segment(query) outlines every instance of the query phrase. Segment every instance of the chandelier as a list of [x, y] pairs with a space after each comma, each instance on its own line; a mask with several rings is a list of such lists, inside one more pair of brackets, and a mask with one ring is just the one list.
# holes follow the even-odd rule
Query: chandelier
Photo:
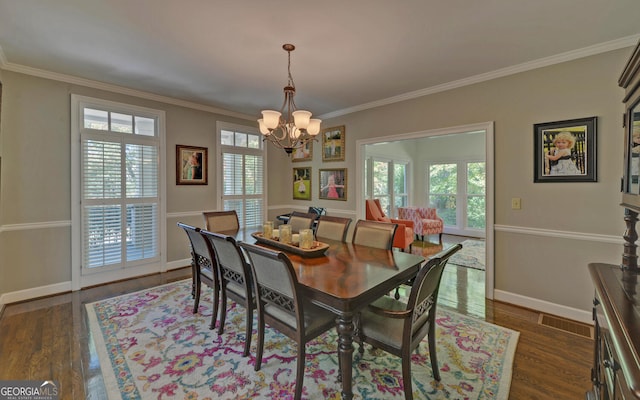
[[290, 70], [290, 59], [291, 53], [296, 47], [291, 44], [285, 44], [281, 47], [288, 53], [288, 84], [284, 88], [284, 101], [280, 111], [268, 110], [263, 110], [262, 113], [263, 118], [258, 119], [259, 128], [265, 139], [269, 141], [278, 148], [284, 149], [287, 154], [291, 154], [294, 149], [303, 147], [310, 141], [315, 140], [316, 135], [319, 133], [321, 120], [311, 118], [312, 113], [304, 110], [298, 110], [294, 102], [295, 90], [295, 85]]

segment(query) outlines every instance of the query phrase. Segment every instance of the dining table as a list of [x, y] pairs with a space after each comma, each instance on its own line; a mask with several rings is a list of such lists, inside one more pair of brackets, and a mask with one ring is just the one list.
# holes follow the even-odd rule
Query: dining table
[[291, 252], [260, 242], [256, 243], [256, 239], [251, 233], [259, 232], [260, 228], [236, 230], [233, 234], [236, 240], [256, 244], [286, 253], [295, 269], [298, 280], [302, 285], [305, 295], [315, 303], [332, 311], [337, 315], [338, 353], [341, 367], [339, 376], [342, 386], [342, 399], [353, 399], [352, 381], [353, 355], [354, 317], [359, 311], [417, 275], [420, 268], [426, 261], [424, 257], [414, 254], [359, 245], [337, 241], [322, 240], [328, 247], [321, 256], [305, 257], [296, 252]]

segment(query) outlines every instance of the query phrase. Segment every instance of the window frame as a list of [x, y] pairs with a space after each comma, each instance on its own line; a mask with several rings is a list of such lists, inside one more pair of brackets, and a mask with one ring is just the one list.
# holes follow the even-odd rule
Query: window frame
[[[147, 274], [166, 271], [166, 200], [165, 111], [138, 106], [130, 104], [71, 94], [71, 201], [72, 223], [71, 240], [72, 290], [78, 290], [84, 287]], [[111, 266], [103, 266], [96, 268], [88, 268], [83, 265], [83, 239], [82, 234], [83, 180], [83, 137], [98, 138], [103, 141], [116, 141], [125, 147], [129, 144], [140, 144], [151, 145], [157, 148], [157, 196], [152, 196], [158, 208], [154, 231], [157, 236], [157, 253], [154, 257], [131, 261], [124, 259], [122, 263]], [[111, 113], [119, 113], [154, 119], [156, 124], [156, 135], [152, 136], [142, 134], [122, 133], [84, 128], [83, 111], [86, 108], [105, 110]], [[120, 197], [125, 204], [140, 204], [145, 202], [145, 198], [131, 198], [127, 200], [126, 190]], [[119, 135], [128, 137], [116, 140]], [[127, 207], [124, 207], [124, 214], [126, 219]], [[123, 226], [123, 232], [127, 232]]]
[[[227, 199], [248, 199], [253, 198], [262, 200], [261, 219], [260, 224], [268, 218], [267, 209], [268, 209], [267, 200], [267, 149], [262, 135], [256, 127], [230, 123], [219, 120], [216, 124], [216, 153], [218, 156], [216, 161], [217, 193], [218, 193], [217, 206], [217, 210], [224, 210], [224, 201]], [[224, 188], [223, 163], [224, 161], [224, 153], [259, 156], [262, 156], [262, 195], [224, 195]], [[244, 147], [222, 144], [222, 130], [238, 133], [244, 133], [252, 135], [256, 135], [259, 139], [259, 148]], [[241, 228], [246, 227], [245, 215], [238, 215]]]
[[[425, 176], [426, 182], [425, 186], [426, 192], [425, 198], [427, 203], [431, 208], [431, 195], [454, 195], [445, 193], [431, 193], [430, 182], [430, 168], [434, 165], [452, 164], [456, 166], [456, 189], [455, 193], [456, 209], [456, 225], [447, 225], [445, 221], [445, 233], [457, 234], [478, 237], [484, 237], [487, 223], [486, 206], [487, 199], [486, 186], [484, 195], [474, 194], [469, 194], [467, 189], [468, 179], [468, 168], [469, 164], [478, 163], [485, 163], [485, 184], [487, 180], [486, 173], [487, 164], [485, 159], [474, 159], [454, 160], [443, 160], [427, 162], [425, 170]], [[485, 228], [474, 228], [468, 226], [468, 197], [484, 197], [485, 201]]]

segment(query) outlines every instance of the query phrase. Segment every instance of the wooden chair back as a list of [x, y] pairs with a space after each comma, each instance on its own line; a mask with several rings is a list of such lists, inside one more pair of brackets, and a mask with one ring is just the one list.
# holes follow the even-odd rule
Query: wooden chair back
[[237, 214], [235, 210], [229, 211], [214, 211], [202, 212], [206, 230], [212, 232], [230, 232], [239, 230], [239, 222]]
[[349, 226], [352, 221], [350, 218], [345, 218], [323, 215], [318, 218], [315, 234], [317, 240], [327, 239], [345, 242]]
[[391, 250], [392, 248], [394, 236], [397, 228], [397, 224], [384, 222], [363, 220], [358, 220], [355, 225], [352, 243], [376, 248]]
[[218, 269], [214, 251], [210, 244], [201, 234], [199, 228], [179, 222], [176, 224], [185, 231], [188, 237], [191, 248], [192, 258], [192, 294], [194, 298], [194, 307], [193, 311], [195, 314], [198, 310], [202, 282], [214, 289], [214, 308], [211, 321], [211, 327], [215, 326], [215, 322], [217, 317], [219, 298], [219, 288]]
[[311, 229], [313, 225], [314, 221], [317, 216], [316, 214], [297, 212], [295, 211], [291, 213], [288, 223], [291, 227], [292, 233], [297, 233], [303, 229]]

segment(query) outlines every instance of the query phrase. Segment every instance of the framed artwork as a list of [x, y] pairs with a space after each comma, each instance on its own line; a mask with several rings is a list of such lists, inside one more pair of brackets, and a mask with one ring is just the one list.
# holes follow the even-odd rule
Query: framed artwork
[[345, 126], [339, 126], [322, 130], [322, 161], [345, 161]]
[[338, 200], [347, 200], [347, 168], [338, 168], [336, 169], [319, 169], [319, 199]]
[[181, 145], [176, 145], [176, 185], [207, 185], [208, 183], [207, 175], [208, 165], [208, 155], [207, 148]]
[[304, 167], [300, 168], [293, 168], [293, 199], [298, 200], [311, 200], [311, 167]]
[[534, 182], [597, 182], [596, 141], [597, 117], [589, 117], [580, 119], [534, 124]]
[[294, 149], [292, 156], [292, 161], [295, 162], [308, 161], [312, 161], [313, 151], [313, 140], [309, 140], [311, 141], [306, 142], [304, 146]]

